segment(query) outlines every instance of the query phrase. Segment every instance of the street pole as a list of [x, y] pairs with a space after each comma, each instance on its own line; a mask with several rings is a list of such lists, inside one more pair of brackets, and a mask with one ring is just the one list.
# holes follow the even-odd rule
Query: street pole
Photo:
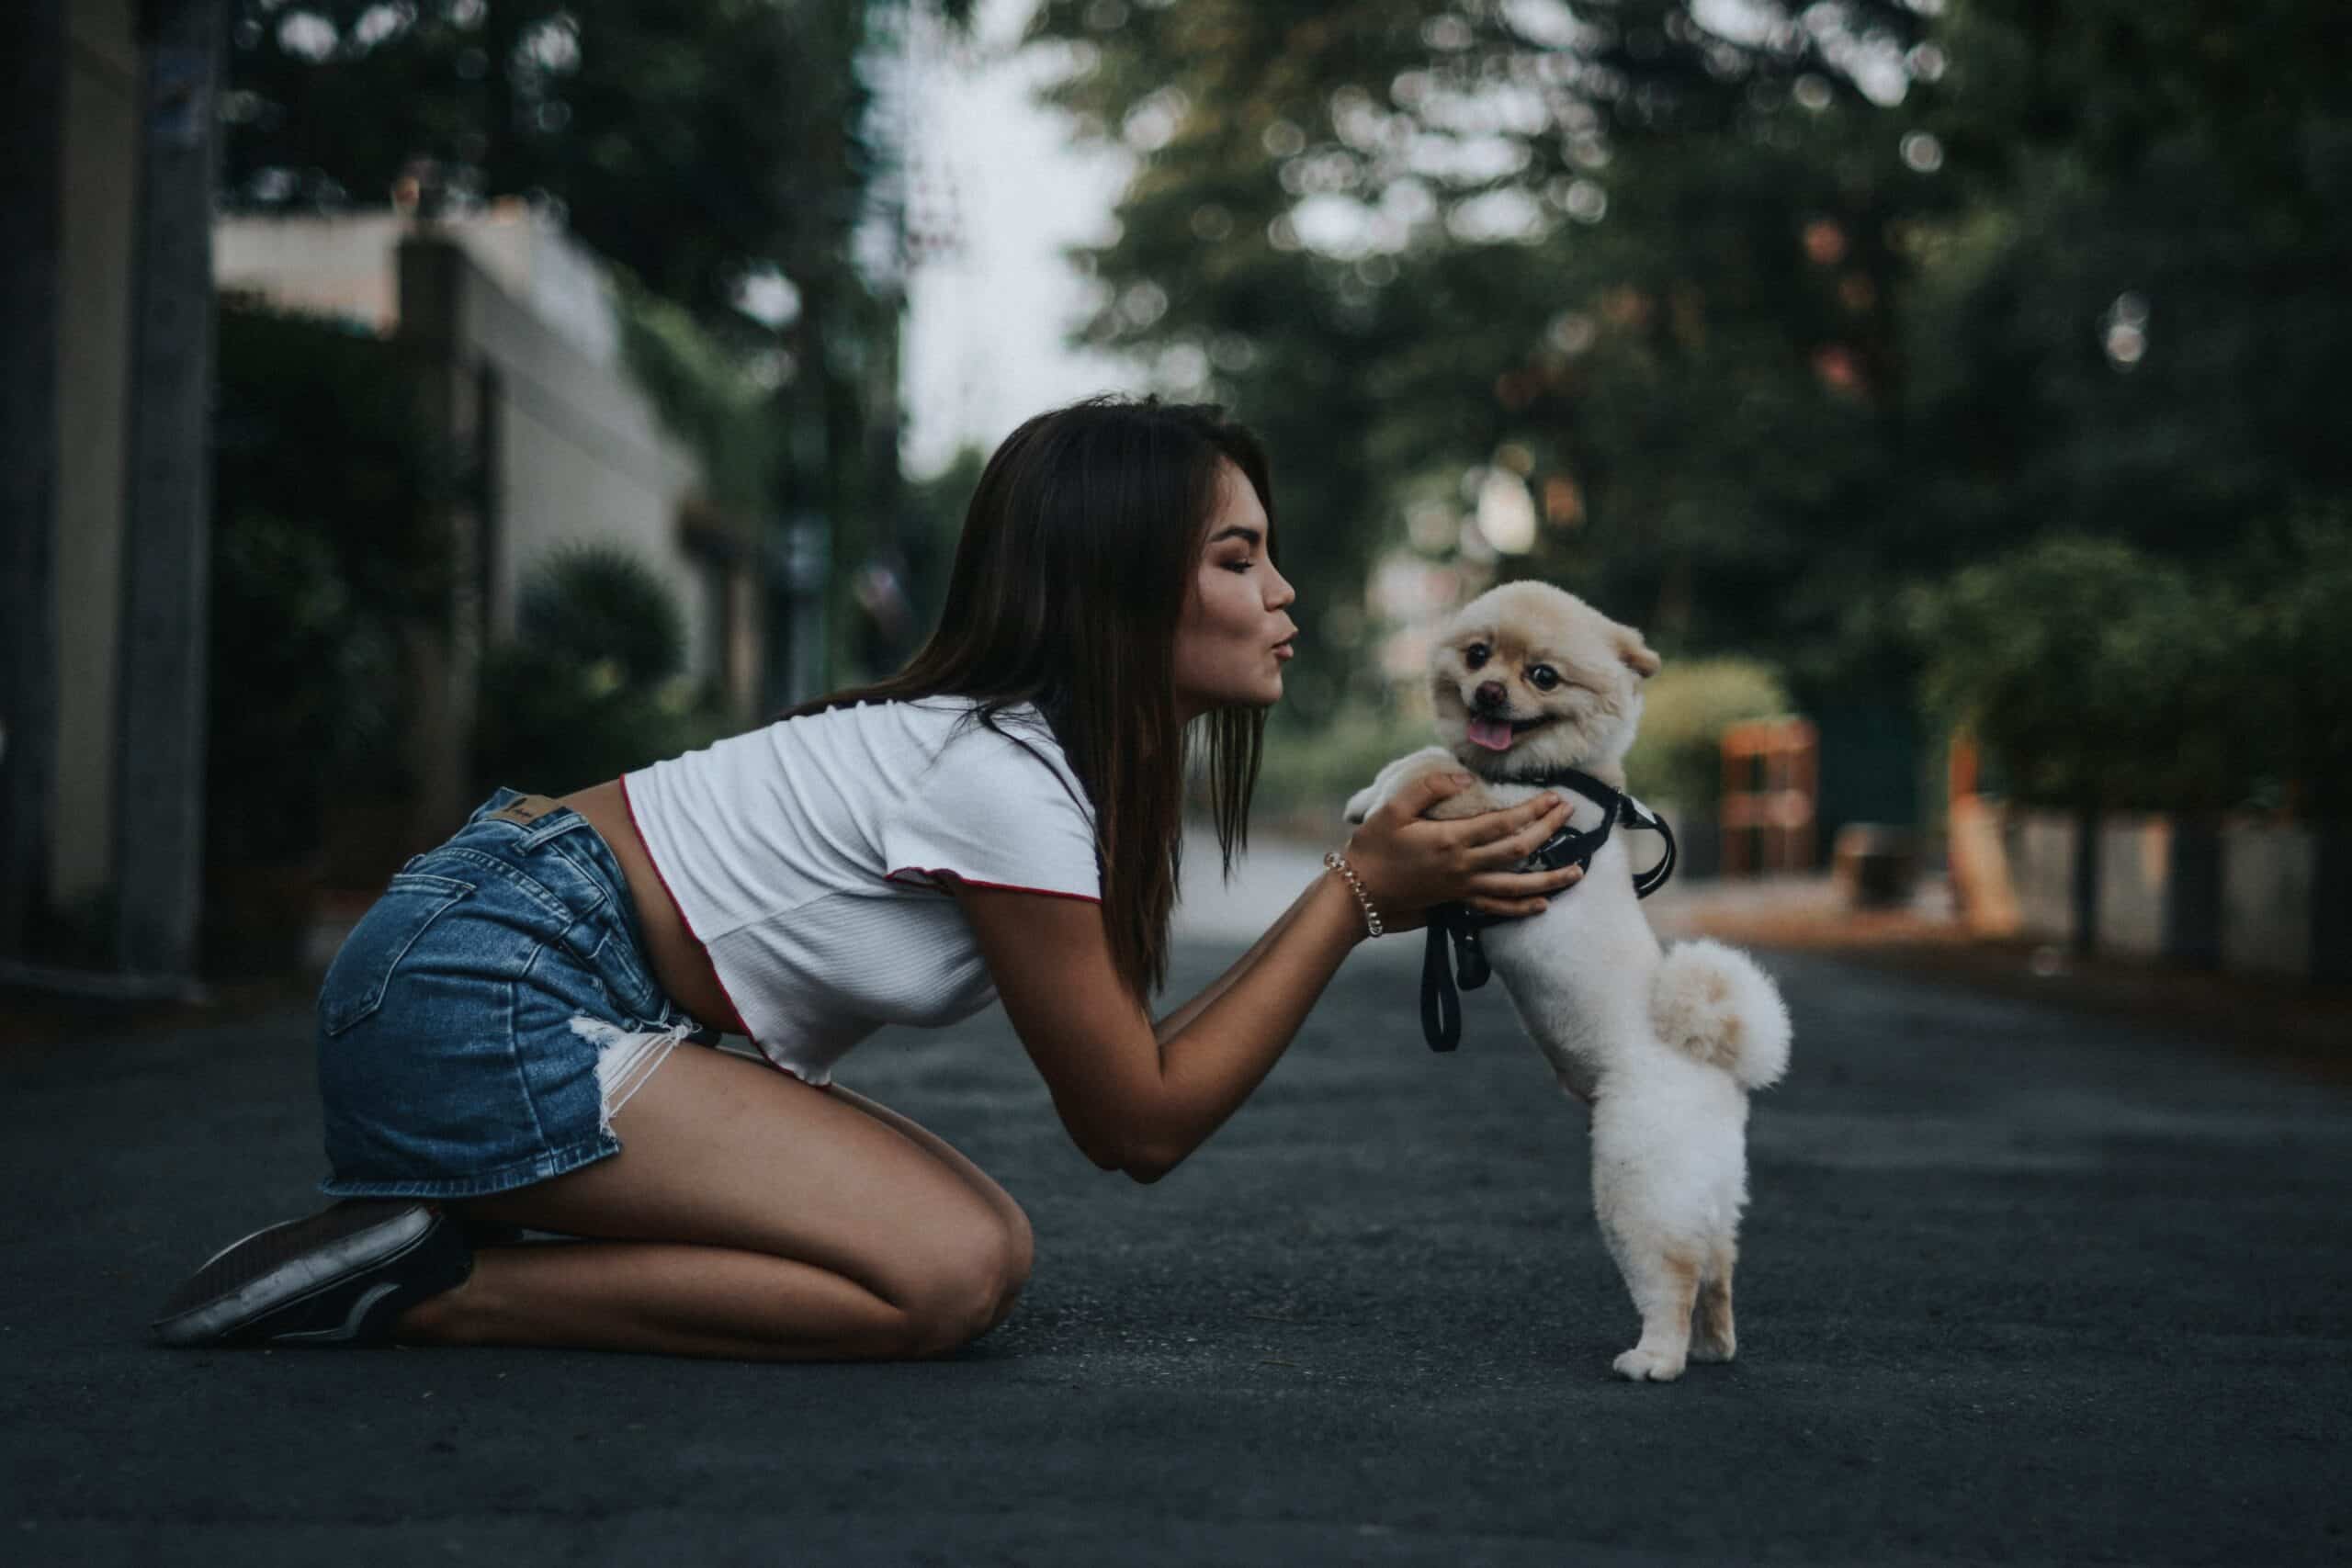
[[119, 770], [114, 829], [119, 904], [116, 963], [131, 973], [186, 976], [194, 974], [200, 908], [204, 810], [213, 338], [211, 233], [219, 148], [217, 89], [227, 23], [225, 0], [154, 0], [142, 10], [144, 54], [133, 296], [117, 747]]
[[56, 765], [58, 663], [55, 594], [57, 487], [60, 458], [57, 320], [60, 307], [65, 65], [65, 0], [15, 0], [0, 8], [0, 144], [9, 151], [0, 161], [0, 957], [23, 957], [46, 900]]

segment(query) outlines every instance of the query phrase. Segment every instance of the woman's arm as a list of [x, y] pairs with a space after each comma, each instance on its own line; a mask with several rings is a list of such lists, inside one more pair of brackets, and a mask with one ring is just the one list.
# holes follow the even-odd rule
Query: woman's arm
[[1315, 895], [1317, 884], [1311, 882], [1283, 915], [1222, 975], [1196, 996], [1159, 1021], [1155, 1029], [1156, 1041], [1164, 1044], [1254, 965], [1289, 927]]
[[[1098, 907], [1049, 897], [953, 885], [990, 968], [1007, 1012], [1045, 1079], [1072, 1139], [1099, 1167], [1156, 1181], [1207, 1137], [1261, 1083], [1348, 952], [1366, 934], [1361, 909], [1342, 878], [1327, 871], [1228, 975], [1155, 1032], [1145, 1010], [1114, 972]], [[1431, 904], [1464, 897], [1506, 913], [1531, 913], [1543, 896], [1574, 880], [1565, 874], [1505, 872], [1551, 835], [1565, 804], [1547, 795], [1500, 811], [1449, 822], [1418, 821], [1418, 812], [1459, 786], [1440, 775], [1401, 795], [1360, 827], [1346, 852], [1391, 928], [1410, 929]]]

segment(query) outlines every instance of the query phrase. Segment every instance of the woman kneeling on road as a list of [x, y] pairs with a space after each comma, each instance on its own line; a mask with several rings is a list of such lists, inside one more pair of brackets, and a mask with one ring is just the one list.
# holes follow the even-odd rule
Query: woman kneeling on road
[[[157, 1337], [175, 1345], [487, 1344], [569, 1346], [761, 1359], [912, 1357], [949, 1351], [1004, 1319], [1031, 1269], [1031, 1227], [1012, 1197], [958, 1152], [914, 1122], [831, 1081], [835, 1063], [882, 1023], [951, 1024], [1000, 998], [1073, 1141], [1100, 1168], [1156, 1182], [1213, 1133], [1262, 1080], [1348, 952], [1372, 929], [1411, 930], [1448, 899], [1503, 916], [1532, 913], [1575, 873], [1512, 873], [1565, 814], [1555, 796], [1454, 822], [1418, 818], [1458, 784], [1442, 776], [1364, 821], [1329, 870], [1216, 982], [1155, 1024], [1146, 1004], [1165, 976], [1189, 741], [1204, 743], [1225, 864], [1242, 842], [1266, 709], [1281, 697], [1295, 592], [1274, 566], [1273, 501], [1262, 447], [1216, 407], [1102, 397], [1028, 420], [991, 456], [966, 515], [942, 626], [900, 674], [802, 705], [765, 727], [556, 800], [498, 790], [447, 842], [411, 860], [337, 953], [319, 995], [317, 1042], [332, 1208], [252, 1235], [212, 1258], [163, 1308]], [[705, 1047], [722, 1032], [746, 1035], [765, 1060]], [[523, 1229], [582, 1239], [517, 1246]]]

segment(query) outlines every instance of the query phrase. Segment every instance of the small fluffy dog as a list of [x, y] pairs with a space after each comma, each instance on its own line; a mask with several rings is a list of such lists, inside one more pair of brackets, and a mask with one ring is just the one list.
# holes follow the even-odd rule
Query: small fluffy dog
[[[1524, 1024], [1568, 1091], [1591, 1103], [1592, 1184], [1599, 1226], [1643, 1319], [1639, 1343], [1615, 1359], [1612, 1369], [1627, 1380], [1672, 1381], [1690, 1359], [1729, 1360], [1736, 1352], [1732, 1289], [1738, 1217], [1747, 1199], [1745, 1137], [1748, 1092], [1777, 1081], [1788, 1066], [1791, 1023], [1774, 983], [1744, 954], [1711, 941], [1685, 941], [1664, 953], [1639, 907], [1622, 821], [1577, 885], [1551, 896], [1544, 913], [1485, 927], [1480, 940]], [[1345, 808], [1356, 822], [1426, 771], [1464, 767], [1483, 781], [1440, 802], [1432, 818], [1459, 818], [1518, 803], [1539, 792], [1550, 770], [1572, 767], [1623, 791], [1623, 761], [1639, 727], [1643, 682], [1661, 666], [1640, 635], [1556, 587], [1524, 581], [1498, 587], [1462, 608], [1443, 629], [1431, 658], [1437, 729], [1445, 742], [1391, 762]], [[1577, 828], [1598, 827], [1602, 807], [1563, 784]]]

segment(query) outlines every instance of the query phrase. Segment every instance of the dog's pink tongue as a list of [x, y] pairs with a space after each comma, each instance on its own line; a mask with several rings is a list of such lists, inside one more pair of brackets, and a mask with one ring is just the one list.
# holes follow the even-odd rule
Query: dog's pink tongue
[[1509, 721], [1486, 717], [1471, 717], [1467, 726], [1468, 738], [1475, 743], [1492, 750], [1507, 750], [1512, 743], [1513, 733]]

